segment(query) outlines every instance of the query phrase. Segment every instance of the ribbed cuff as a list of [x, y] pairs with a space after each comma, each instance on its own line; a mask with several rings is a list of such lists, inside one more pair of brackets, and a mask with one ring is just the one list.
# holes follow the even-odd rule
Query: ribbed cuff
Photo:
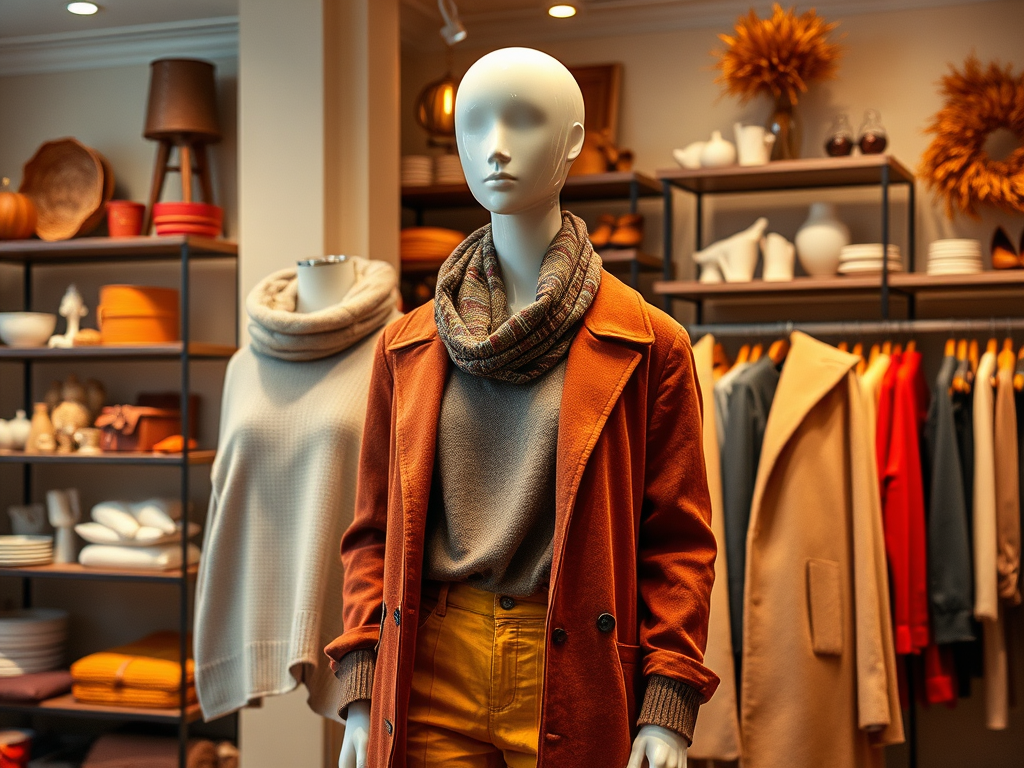
[[339, 714], [343, 719], [347, 717], [347, 708], [353, 702], [361, 700], [371, 700], [375, 665], [375, 655], [373, 650], [355, 650], [345, 655], [340, 661], [336, 675], [342, 685], [342, 695], [339, 710]]
[[702, 698], [698, 691], [685, 683], [660, 675], [652, 675], [648, 678], [646, 692], [643, 704], [638, 720], [638, 726], [655, 725], [674, 731], [685, 738], [688, 743], [692, 743], [695, 724]]

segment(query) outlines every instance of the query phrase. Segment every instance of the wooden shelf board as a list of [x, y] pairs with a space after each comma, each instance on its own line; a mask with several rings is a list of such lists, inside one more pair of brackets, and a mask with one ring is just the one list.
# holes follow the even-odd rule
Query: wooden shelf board
[[[181, 568], [163, 571], [131, 570], [118, 570], [99, 568], [88, 568], [76, 563], [69, 564], [51, 564], [40, 566], [0, 567], [0, 576], [28, 578], [56, 578], [60, 579], [118, 581], [162, 583], [179, 583], [182, 577]], [[188, 577], [193, 578], [198, 574], [198, 566], [189, 566]]]
[[799, 278], [786, 282], [767, 282], [759, 280], [743, 283], [725, 283], [707, 284], [694, 281], [660, 281], [655, 283], [654, 290], [656, 294], [689, 301], [697, 301], [754, 298], [797, 298], [851, 294], [868, 294], [880, 292], [881, 284], [880, 276], [862, 277], [837, 277], [826, 278]]
[[51, 242], [33, 239], [0, 242], [0, 262], [33, 263], [71, 263], [113, 261], [176, 260], [180, 258], [182, 248], [188, 244], [190, 258], [220, 258], [237, 256], [237, 243], [225, 240], [180, 235], [176, 236], [146, 236], [119, 238], [99, 237], [87, 237]]
[[[44, 347], [20, 348], [0, 346], [0, 359], [27, 360], [96, 359], [176, 359], [181, 357], [183, 346], [181, 342], [159, 344], [135, 344], [86, 346], [63, 349], [52, 349]], [[238, 350], [235, 346], [192, 341], [189, 345], [189, 357], [200, 359], [228, 359]]]
[[[36, 704], [7, 702], [0, 703], [0, 711], [15, 711], [29, 714], [118, 720], [140, 722], [175, 723], [180, 722], [180, 708], [166, 709], [153, 709], [130, 707], [116, 707], [82, 703], [75, 700], [72, 694], [65, 694]], [[202, 718], [199, 704], [192, 704], [186, 710], [187, 722], [196, 722]]]
[[747, 167], [737, 165], [711, 169], [706, 168], [696, 169], [674, 168], [657, 171], [658, 179], [671, 182], [674, 186], [696, 193], [731, 193], [855, 186], [880, 185], [882, 168], [889, 167], [891, 183], [913, 184], [914, 174], [892, 155], [858, 155], [838, 158], [817, 158], [769, 162], [767, 165]]
[[[182, 466], [182, 454], [164, 454], [148, 452], [108, 452], [97, 455], [59, 454], [28, 454], [18, 451], [0, 449], [0, 463], [35, 464], [92, 464]], [[197, 450], [189, 453], [189, 465], [212, 464], [216, 452], [212, 450]]]
[[[634, 171], [629, 171], [567, 177], [560, 198], [563, 202], [577, 201], [625, 199], [630, 198], [630, 182], [635, 179], [638, 183], [640, 197], [653, 197], [662, 195], [661, 185], [657, 180], [645, 174]], [[476, 206], [478, 204], [466, 184], [451, 185], [403, 186], [401, 192], [402, 206], [414, 209], [433, 209]]]
[[628, 268], [635, 261], [639, 263], [641, 270], [654, 271], [660, 271], [663, 267], [663, 260], [657, 257], [637, 249], [626, 249], [607, 248], [598, 250], [604, 266], [610, 271], [616, 271], [622, 268]]
[[999, 270], [963, 275], [929, 275], [925, 273], [915, 273], [899, 274], [890, 276], [890, 285], [895, 290], [911, 293], [936, 292], [958, 293], [1005, 290], [1011, 291], [1024, 289], [1024, 270]]

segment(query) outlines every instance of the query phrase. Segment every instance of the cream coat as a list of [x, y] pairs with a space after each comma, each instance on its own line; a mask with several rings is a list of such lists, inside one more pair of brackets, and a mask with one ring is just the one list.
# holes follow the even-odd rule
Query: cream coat
[[904, 740], [898, 697], [877, 473], [863, 403], [854, 370], [857, 358], [795, 332], [767, 425], [752, 506], [747, 545], [741, 720], [744, 768], [791, 768], [795, 766], [827, 766], [831, 768], [867, 768], [883, 764], [883, 746]]

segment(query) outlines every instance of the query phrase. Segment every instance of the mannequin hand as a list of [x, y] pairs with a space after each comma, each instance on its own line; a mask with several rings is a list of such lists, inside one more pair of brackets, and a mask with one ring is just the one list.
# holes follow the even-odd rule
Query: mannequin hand
[[687, 762], [686, 754], [688, 747], [686, 740], [674, 731], [655, 725], [645, 725], [640, 730], [634, 742], [630, 758], [626, 768], [643, 768], [645, 756], [648, 768], [686, 768]]
[[339, 768], [367, 768], [368, 738], [370, 719], [370, 700], [360, 700], [351, 703], [348, 708], [348, 713], [342, 747], [339, 758]]

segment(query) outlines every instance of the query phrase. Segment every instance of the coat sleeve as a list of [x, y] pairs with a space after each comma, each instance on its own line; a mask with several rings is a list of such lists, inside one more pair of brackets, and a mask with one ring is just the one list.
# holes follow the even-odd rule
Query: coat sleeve
[[643, 675], [659, 675], [683, 682], [699, 692], [705, 702], [718, 686], [718, 677], [702, 663], [707, 640], [711, 589], [713, 584], [716, 543], [710, 526], [711, 509], [702, 444], [702, 398], [694, 372], [694, 363], [687, 333], [680, 329], [666, 358], [655, 399], [651, 406], [647, 436], [644, 499], [639, 529], [638, 552], [638, 583], [642, 605], [640, 640], [644, 652]]
[[381, 621], [389, 472], [393, 435], [393, 411], [392, 407], [393, 379], [385, 349], [386, 332], [378, 340], [371, 375], [367, 411], [360, 455], [354, 520], [341, 539], [341, 557], [345, 574], [343, 592], [344, 633], [329, 644], [324, 650], [331, 660], [332, 669], [337, 675], [342, 657], [355, 650], [373, 649], [378, 640]]
[[850, 372], [848, 379], [850, 411], [851, 473], [853, 552], [858, 724], [861, 729], [871, 732], [874, 742], [879, 745], [899, 743], [904, 740], [897, 684], [895, 654], [889, 602], [889, 590], [877, 466], [861, 392], [854, 374]]

